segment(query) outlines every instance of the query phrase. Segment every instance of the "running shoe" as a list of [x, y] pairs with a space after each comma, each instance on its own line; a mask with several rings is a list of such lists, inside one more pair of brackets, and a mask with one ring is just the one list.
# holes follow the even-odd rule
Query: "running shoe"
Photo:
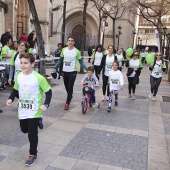
[[107, 97], [106, 95], [105, 100], [108, 101], [109, 99], [108, 95]]
[[67, 102], [64, 107], [64, 110], [68, 110], [69, 108], [69, 104]]
[[98, 106], [98, 104], [97, 103], [93, 103], [93, 106], [92, 107], [94, 108]]
[[149, 95], [150, 100], [151, 98], [152, 100], [153, 95], [151, 92]]
[[133, 100], [135, 100], [135, 94], [133, 94], [132, 99]]
[[28, 159], [25, 163], [25, 165], [29, 167], [33, 165], [34, 165], [35, 161], [36, 163], [37, 158], [38, 157], [34, 155], [30, 155]]
[[131, 94], [130, 93], [127, 97], [127, 98], [131, 98]]
[[154, 95], [152, 98], [152, 101], [155, 101], [156, 99], [156, 97]]
[[107, 110], [107, 112], [110, 112], [111, 111], [111, 107], [109, 106]]

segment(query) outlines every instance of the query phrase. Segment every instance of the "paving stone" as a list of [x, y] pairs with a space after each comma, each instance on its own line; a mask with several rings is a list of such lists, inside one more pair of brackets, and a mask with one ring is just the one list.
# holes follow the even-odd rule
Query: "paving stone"
[[166, 134], [170, 134], [170, 117], [165, 117], [164, 115], [163, 120], [163, 121], [165, 132]]
[[[87, 128], [83, 128], [72, 140], [59, 155], [59, 156], [63, 156], [67, 157], [76, 158], [79, 156], [79, 159], [98, 163], [107, 164], [112, 166], [128, 168], [133, 168], [133, 166], [138, 166], [136, 165], [143, 164], [146, 169], [147, 165], [147, 150], [148, 138], [145, 137], [135, 136], [128, 134], [115, 133], [106, 131], [91, 129]], [[80, 151], [80, 147], [85, 149], [84, 152]], [[93, 142], [98, 144], [97, 146], [93, 146]], [[132, 157], [132, 159], [127, 160], [126, 157]], [[82, 139], [85, 140], [83, 144], [81, 143]]]
[[49, 167], [46, 168], [46, 170], [65, 170], [63, 169], [62, 169], [54, 167], [49, 166]]
[[101, 124], [110, 126], [119, 127], [130, 129], [134, 129], [143, 130], [147, 131], [148, 129], [148, 115], [139, 113], [140, 112], [136, 113], [130, 112], [128, 109], [127, 112], [123, 112], [118, 110], [113, 110], [112, 112], [108, 113], [107, 113], [106, 109], [102, 108], [99, 108], [101, 109], [97, 111], [95, 115], [91, 118], [90, 123]]
[[0, 156], [0, 162], [4, 160], [6, 157], [7, 156], [1, 155]]
[[168, 102], [162, 102], [160, 103], [161, 109], [162, 114], [163, 113], [167, 113], [170, 114], [170, 103]]

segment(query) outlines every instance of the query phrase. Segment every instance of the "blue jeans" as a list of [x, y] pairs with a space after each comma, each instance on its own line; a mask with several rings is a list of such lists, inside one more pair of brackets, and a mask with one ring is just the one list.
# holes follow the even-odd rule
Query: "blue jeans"
[[95, 90], [93, 89], [90, 94], [91, 94], [91, 99], [93, 104], [96, 103], [95, 96]]

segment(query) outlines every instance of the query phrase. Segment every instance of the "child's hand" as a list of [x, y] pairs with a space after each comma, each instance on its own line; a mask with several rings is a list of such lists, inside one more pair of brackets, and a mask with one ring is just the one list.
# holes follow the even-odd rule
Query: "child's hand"
[[41, 105], [40, 108], [42, 111], [46, 111], [47, 109], [48, 108], [44, 105]]
[[6, 102], [6, 106], [9, 107], [10, 107], [10, 106], [12, 102], [11, 98], [10, 100], [9, 98]]
[[120, 89], [123, 90], [125, 88], [122, 86], [120, 86]]

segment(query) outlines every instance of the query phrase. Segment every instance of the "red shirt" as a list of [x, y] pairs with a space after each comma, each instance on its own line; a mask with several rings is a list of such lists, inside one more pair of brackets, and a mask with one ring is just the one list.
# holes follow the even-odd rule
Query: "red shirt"
[[20, 40], [20, 41], [27, 42], [28, 41], [28, 37], [25, 35], [21, 35]]

